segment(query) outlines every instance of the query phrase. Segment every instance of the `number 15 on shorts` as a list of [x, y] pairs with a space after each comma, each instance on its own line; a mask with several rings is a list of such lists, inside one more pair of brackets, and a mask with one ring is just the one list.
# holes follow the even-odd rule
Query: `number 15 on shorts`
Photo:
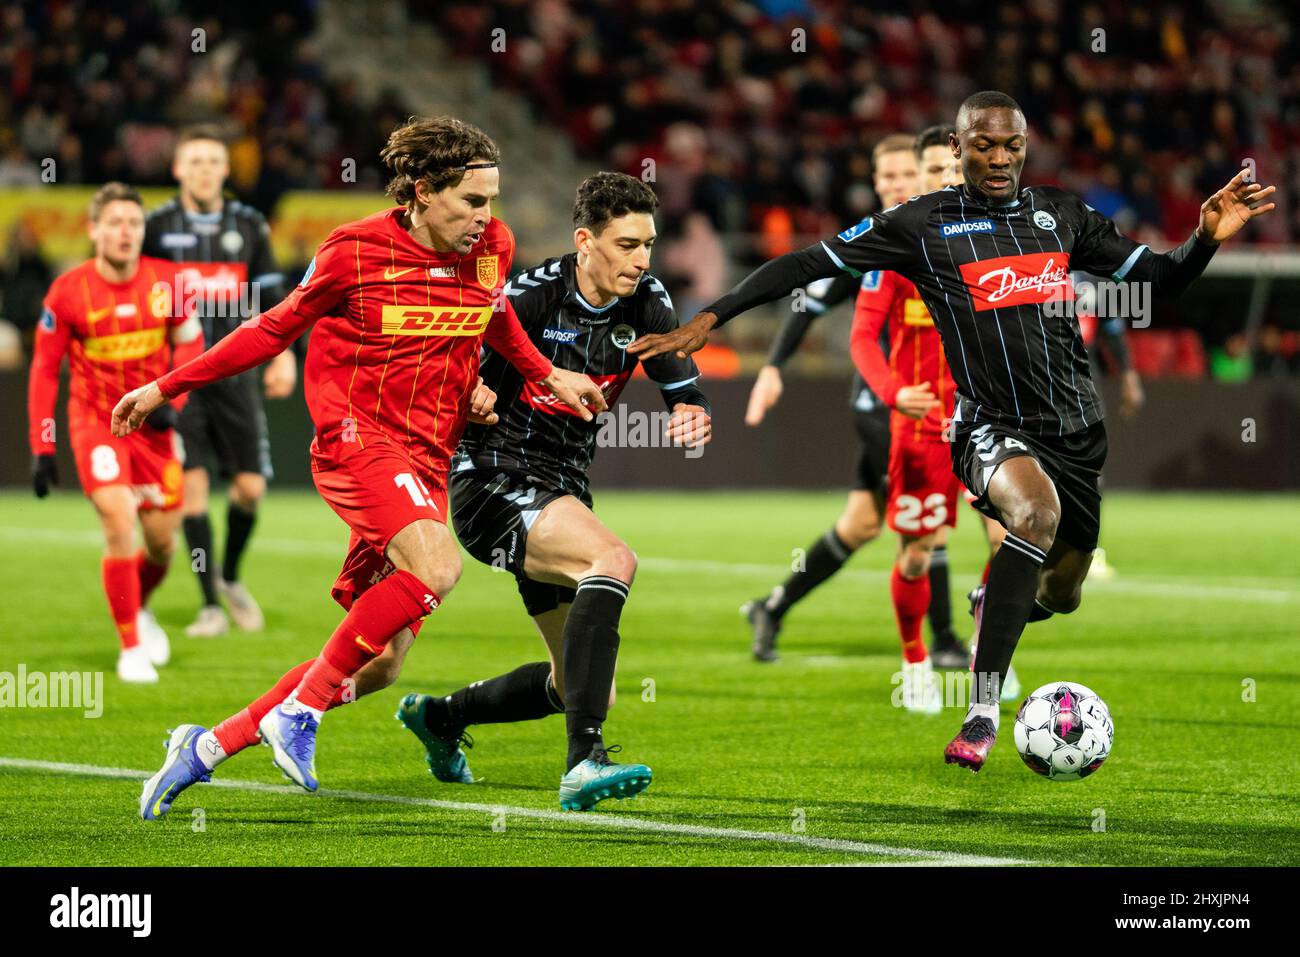
[[416, 476], [409, 472], [405, 472], [394, 475], [395, 484], [406, 491], [415, 505], [419, 507], [427, 506], [433, 508], [435, 512], [439, 511], [438, 506], [425, 484]]

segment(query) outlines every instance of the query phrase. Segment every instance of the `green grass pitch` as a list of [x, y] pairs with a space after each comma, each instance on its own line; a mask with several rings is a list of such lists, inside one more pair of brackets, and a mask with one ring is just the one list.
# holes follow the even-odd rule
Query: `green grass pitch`
[[[1104, 696], [1116, 721], [1115, 751], [1095, 777], [1070, 785], [1042, 780], [1022, 765], [1009, 738], [1014, 706], [1004, 706], [1002, 740], [979, 776], [944, 764], [941, 753], [962, 715], [915, 716], [890, 706], [899, 653], [886, 581], [895, 543], [883, 537], [788, 616], [777, 665], [754, 664], [738, 605], [781, 580], [795, 549], [806, 547], [839, 513], [841, 494], [597, 494], [597, 511], [637, 550], [642, 563], [623, 620], [617, 703], [606, 736], [655, 770], [652, 788], [635, 801], [607, 802], [593, 814], [560, 816], [556, 792], [564, 752], [562, 720], [474, 728], [474, 786], [440, 785], [425, 772], [420, 746], [392, 717], [401, 695], [414, 689], [440, 693], [545, 656], [508, 578], [467, 560], [463, 582], [425, 627], [396, 686], [327, 716], [317, 752], [322, 794], [293, 792], [260, 747], [230, 760], [217, 776], [234, 787], [197, 786], [182, 796], [167, 821], [146, 825], [136, 817], [141, 771], [157, 769], [165, 729], [185, 720], [211, 725], [268, 687], [287, 667], [316, 653], [341, 615], [326, 594], [344, 550], [346, 530], [312, 493], [276, 491], [266, 504], [244, 575], [266, 610], [267, 631], [204, 642], [183, 637], [198, 591], [185, 566], [175, 567], [152, 604], [173, 641], [173, 660], [156, 687], [122, 686], [113, 675], [115, 647], [99, 582], [97, 529], [88, 503], [69, 492], [41, 502], [15, 492], [0, 496], [0, 672], [103, 671], [105, 703], [102, 718], [51, 708], [0, 710], [0, 864], [99, 865], [370, 864], [773, 864], [1034, 862], [1073, 865], [1300, 864], [1300, 761], [1295, 742], [1300, 701], [1300, 527], [1295, 496], [1109, 495], [1101, 536], [1117, 579], [1088, 585], [1079, 612], [1028, 628], [1015, 661], [1026, 691], [1056, 678], [1082, 681]], [[973, 513], [965, 509], [950, 549], [958, 624], [967, 627], [963, 596], [983, 564], [983, 540]], [[81, 765], [62, 771], [21, 761]]]

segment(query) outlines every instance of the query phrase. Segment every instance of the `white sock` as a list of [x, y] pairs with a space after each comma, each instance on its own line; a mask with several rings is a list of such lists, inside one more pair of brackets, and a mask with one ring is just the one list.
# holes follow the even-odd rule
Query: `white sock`
[[1000, 713], [998, 704], [983, 704], [972, 701], [969, 705], [967, 713], [963, 723], [968, 722], [977, 717], [983, 717], [991, 721], [995, 731], [999, 728]]
[[287, 713], [297, 713], [306, 712], [310, 713], [319, 724], [323, 719], [324, 711], [301, 704], [297, 698], [297, 688], [278, 706]]
[[213, 731], [209, 730], [200, 735], [195, 747], [196, 753], [202, 764], [210, 771], [215, 768], [229, 757], [219, 743]]

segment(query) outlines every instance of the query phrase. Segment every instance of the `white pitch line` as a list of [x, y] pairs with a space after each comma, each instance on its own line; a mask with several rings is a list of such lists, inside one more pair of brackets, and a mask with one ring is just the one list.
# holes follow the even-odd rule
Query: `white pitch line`
[[[1227, 585], [1193, 578], [1178, 582], [1126, 579], [1087, 583], [1087, 592], [1131, 594], [1152, 597], [1177, 597], [1190, 599], [1252, 601], [1279, 604], [1300, 602], [1300, 590]], [[638, 565], [641, 571], [671, 573], [713, 573], [740, 576], [778, 576], [790, 570], [784, 565], [649, 556], [639, 558]], [[343, 560], [345, 538], [327, 542], [288, 538], [258, 537], [257, 546], [259, 551], [288, 556]], [[11, 539], [29, 543], [42, 541], [61, 544], [92, 545], [102, 544], [102, 534], [92, 531], [13, 527], [0, 528], [0, 539]], [[839, 571], [836, 577], [843, 580], [882, 583], [889, 581], [890, 571], [847, 568]], [[1270, 579], [1281, 584], [1290, 582], [1285, 579]]]
[[[561, 823], [695, 837], [785, 844], [812, 850], [915, 859], [919, 866], [996, 866], [1027, 865], [1035, 862], [1022, 859], [973, 855], [952, 852], [890, 846], [844, 839], [822, 838], [805, 835], [680, 824], [599, 813], [580, 814], [532, 808], [442, 800], [354, 791], [323, 789], [316, 792], [315, 797], [426, 807], [494, 816], [501, 814]], [[121, 768], [5, 757], [0, 757], [0, 767], [64, 774], [145, 781], [153, 772]], [[208, 786], [304, 797], [303, 789], [294, 786], [216, 778]]]

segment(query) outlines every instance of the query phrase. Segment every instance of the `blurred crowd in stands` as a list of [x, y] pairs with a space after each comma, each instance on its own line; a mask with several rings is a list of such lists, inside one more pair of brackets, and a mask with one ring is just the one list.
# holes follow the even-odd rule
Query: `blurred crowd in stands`
[[[1200, 202], [1249, 158], [1263, 181], [1278, 184], [1278, 213], [1250, 229], [1246, 243], [1300, 243], [1300, 18], [1293, 0], [1270, 2], [1097, 0], [1073, 4], [1047, 0], [714, 0], [408, 0], [409, 14], [430, 21], [457, 55], [490, 71], [495, 87], [515, 90], [546, 121], [564, 130], [589, 163], [652, 177], [663, 205], [656, 271], [666, 276], [684, 318], [725, 290], [739, 269], [854, 222], [879, 205], [870, 187], [870, 149], [885, 134], [950, 120], [963, 96], [983, 87], [1010, 91], [1024, 107], [1032, 134], [1025, 182], [1062, 184], [1117, 221], [1123, 230], [1162, 250], [1178, 243], [1195, 227]], [[347, 78], [329, 80], [313, 37], [318, 3], [178, 0], [0, 2], [0, 186], [38, 186], [50, 158], [58, 183], [168, 184], [173, 132], [183, 124], [216, 121], [231, 134], [231, 191], [269, 214], [288, 189], [380, 189], [379, 148], [411, 109], [396, 90], [366, 104]], [[1166, 372], [1300, 373], [1300, 318], [1280, 314], [1296, 297], [1287, 294], [1249, 341], [1230, 328], [1214, 334], [1199, 358], [1150, 360]], [[18, 228], [0, 265], [0, 314], [16, 316], [49, 278], [38, 248]], [[345, 156], [357, 160], [355, 185], [339, 175]]]
[[[1003, 0], [724, 0], [707, 4], [686, 0], [412, 0], [454, 38], [453, 49], [478, 59], [568, 133], [583, 154], [640, 175], [645, 159], [656, 160], [656, 184], [669, 216], [701, 210], [720, 233], [763, 233], [762, 257], [779, 251], [789, 235], [823, 235], [867, 214], [876, 203], [868, 185], [870, 148], [884, 135], [952, 121], [957, 104], [970, 93], [986, 87], [1010, 92], [1023, 105], [1031, 132], [1026, 181], [1070, 188], [1133, 235], [1180, 242], [1195, 227], [1201, 201], [1251, 158], [1261, 178], [1278, 184], [1283, 208], [1251, 233], [1250, 242], [1275, 243], [1300, 240], [1300, 205], [1287, 198], [1300, 192], [1300, 18], [1293, 0], [1272, 3]], [[500, 27], [506, 49], [496, 53], [482, 39]]]
[[135, 0], [107, 4], [77, 0], [42, 3], [0, 3], [0, 186], [40, 185], [43, 161], [53, 158], [57, 183], [99, 183], [117, 178], [138, 185], [171, 185], [170, 160], [176, 128], [191, 123], [216, 122], [230, 135], [231, 187], [240, 197], [268, 213], [286, 190], [356, 188], [341, 179], [341, 160], [347, 156], [358, 160], [357, 181], [364, 187], [383, 183], [378, 154], [390, 130], [408, 114], [400, 100], [391, 95], [376, 105], [360, 105], [353, 85], [327, 82], [320, 55], [312, 43], [316, 4], [308, 1], [264, 3], [236, 0], [218, 5], [181, 0], [165, 3]]

